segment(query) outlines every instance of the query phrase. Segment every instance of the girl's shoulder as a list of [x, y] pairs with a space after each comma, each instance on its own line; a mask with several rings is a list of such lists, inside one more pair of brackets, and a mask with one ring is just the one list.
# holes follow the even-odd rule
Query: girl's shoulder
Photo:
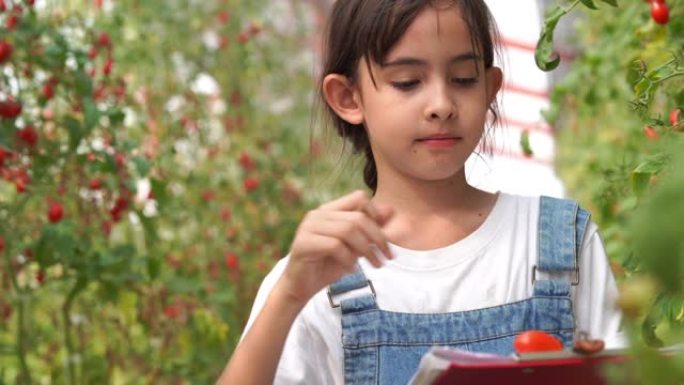
[[556, 212], [564, 210], [577, 211], [581, 210], [589, 214], [589, 212], [585, 209], [575, 200], [571, 198], [565, 198], [542, 195], [524, 195], [511, 193], [499, 192], [499, 198], [497, 204], [502, 206], [509, 210], [513, 210], [519, 212], [525, 212], [540, 213], [540, 209], [547, 213]]

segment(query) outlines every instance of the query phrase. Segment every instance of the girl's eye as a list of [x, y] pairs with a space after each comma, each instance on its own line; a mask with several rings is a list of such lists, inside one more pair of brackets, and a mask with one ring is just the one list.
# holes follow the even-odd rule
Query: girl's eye
[[409, 80], [405, 81], [401, 81], [391, 82], [391, 85], [395, 88], [399, 90], [409, 90], [415, 87], [420, 82], [417, 80]]
[[459, 85], [471, 85], [477, 83], [477, 78], [453, 78], [452, 77], [451, 82]]

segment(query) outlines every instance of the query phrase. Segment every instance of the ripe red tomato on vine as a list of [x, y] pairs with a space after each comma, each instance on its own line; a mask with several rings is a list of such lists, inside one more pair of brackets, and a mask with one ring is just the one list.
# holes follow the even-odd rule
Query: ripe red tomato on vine
[[102, 180], [98, 178], [94, 178], [96, 179], [92, 179], [89, 183], [89, 188], [92, 190], [100, 190], [102, 187]]
[[17, 13], [12, 13], [14, 14], [9, 15], [6, 20], [6, 26], [7, 30], [11, 31], [15, 29], [20, 20], [20, 18]]
[[672, 126], [674, 126], [678, 124], [681, 118], [681, 109], [677, 108], [676, 108], [672, 110], [669, 115], [669, 119]]
[[255, 190], [259, 187], [260, 183], [259, 179], [255, 177], [247, 177], [244, 181], [243, 183], [245, 191], [249, 193]]
[[17, 135], [21, 141], [28, 145], [32, 147], [37, 143], [38, 139], [38, 134], [34, 127], [28, 124], [27, 126], [20, 130]]
[[0, 40], [0, 64], [4, 63], [9, 60], [13, 52], [13, 44], [9, 43], [4, 40]]
[[64, 214], [64, 210], [61, 204], [57, 202], [51, 204], [48, 210], [48, 218], [51, 223], [56, 223], [60, 222], [63, 218]]
[[668, 23], [669, 19], [669, 10], [665, 1], [666, 0], [643, 0], [646, 2], [650, 3], [651, 9], [651, 16], [654, 21], [659, 24], [663, 25]]
[[226, 252], [224, 255], [224, 261], [226, 268], [230, 271], [235, 271], [239, 270], [239, 264], [240, 266], [238, 255], [232, 252]]
[[643, 132], [644, 130], [644, 134], [649, 140], [653, 141], [657, 141], [660, 137], [658, 133], [654, 128], [650, 126], [645, 126]]
[[8, 119], [13, 119], [17, 117], [21, 114], [22, 110], [22, 103], [12, 100], [6, 100], [0, 102], [0, 117]]
[[44, 85], [42, 91], [42, 96], [47, 100], [49, 100], [53, 98], [55, 94], [55, 86], [53, 82], [49, 82], [45, 84]]
[[8, 152], [1, 147], [0, 148], [0, 168], [4, 167], [5, 158], [8, 156]]

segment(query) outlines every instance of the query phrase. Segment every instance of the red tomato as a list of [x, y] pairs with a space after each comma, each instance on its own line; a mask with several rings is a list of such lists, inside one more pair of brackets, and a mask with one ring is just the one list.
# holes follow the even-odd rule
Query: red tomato
[[229, 271], [234, 271], [239, 270], [239, 268], [240, 262], [238, 257], [235, 253], [231, 252], [226, 252], [224, 255], [224, 261], [225, 265]]
[[657, 131], [652, 127], [651, 126], [648, 126], [644, 127], [644, 134], [648, 139], [652, 141], [656, 141], [659, 139], [659, 135]]
[[48, 100], [53, 98], [55, 94], [54, 84], [50, 82], [48, 82], [43, 86], [42, 93], [43, 97]]
[[536, 330], [529, 330], [521, 333], [517, 335], [513, 343], [515, 351], [518, 353], [523, 353], [542, 352], [563, 350], [563, 344], [559, 339], [545, 332]]
[[0, 117], [8, 119], [14, 119], [20, 115], [22, 111], [22, 104], [19, 102], [11, 100], [7, 100], [3, 101], [0, 101]]
[[669, 11], [664, 1], [651, 1], [651, 15], [654, 21], [659, 24], [663, 25], [667, 23], [669, 19]]
[[0, 40], [0, 63], [3, 63], [7, 61], [11, 56], [13, 52], [13, 48], [12, 44], [9, 43], [4, 40]]
[[89, 188], [92, 190], [100, 190], [102, 187], [102, 180], [97, 178], [96, 179], [92, 179], [89, 183]]
[[48, 218], [51, 223], [57, 223], [61, 221], [64, 215], [64, 211], [62, 205], [59, 203], [54, 203], [52, 204], [51, 204], [48, 210]]
[[258, 178], [254, 177], [248, 177], [244, 180], [243, 184], [246, 191], [246, 192], [250, 192], [258, 188], [260, 184], [260, 182]]
[[675, 108], [670, 112], [669, 117], [670, 122], [673, 126], [679, 123], [681, 116], [681, 109], [677, 108]]
[[101, 33], [98, 38], [97, 43], [98, 45], [103, 47], [107, 47], [111, 46], [111, 40], [108, 34], [106, 33]]
[[18, 131], [17, 136], [24, 142], [29, 146], [33, 146], [37, 143], [38, 139], [38, 134], [34, 127], [29, 125]]

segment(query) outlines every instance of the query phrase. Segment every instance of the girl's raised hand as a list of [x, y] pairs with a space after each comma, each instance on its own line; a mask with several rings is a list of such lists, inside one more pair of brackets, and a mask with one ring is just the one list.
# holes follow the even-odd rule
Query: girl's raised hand
[[382, 266], [382, 261], [374, 252], [374, 245], [388, 258], [392, 258], [382, 227], [386, 224], [393, 214], [391, 207], [381, 207], [371, 203], [366, 193], [359, 190], [323, 205], [307, 213], [298, 227], [291, 248], [290, 259], [280, 282], [281, 290], [286, 290], [287, 297], [302, 304], [306, 303], [314, 294], [346, 274], [354, 271], [358, 258], [362, 256], [368, 259], [373, 266], [378, 267]]

